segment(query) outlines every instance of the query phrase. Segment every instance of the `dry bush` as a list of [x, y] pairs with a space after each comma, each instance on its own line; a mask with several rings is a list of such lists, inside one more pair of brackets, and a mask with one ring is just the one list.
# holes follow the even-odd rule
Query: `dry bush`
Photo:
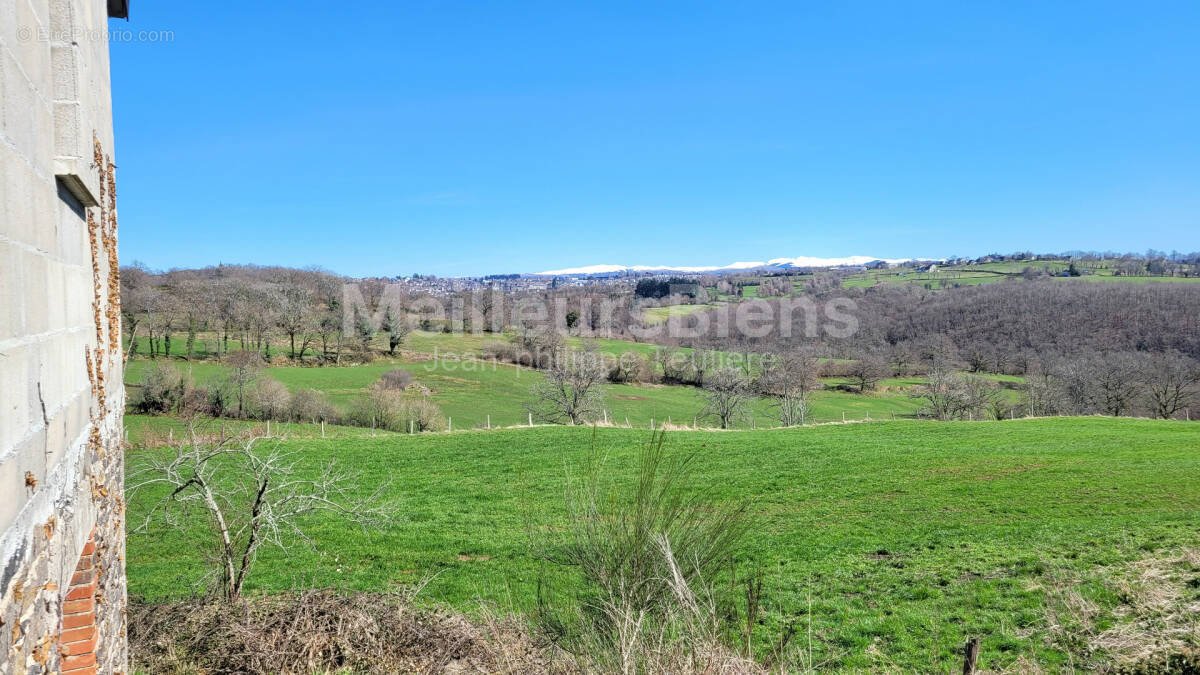
[[380, 378], [373, 386], [379, 388], [390, 390], [402, 391], [408, 388], [414, 381], [413, 375], [408, 371], [401, 369], [392, 369], [383, 374]]
[[343, 421], [348, 424], [355, 426], [384, 429], [395, 431], [407, 431], [407, 419], [405, 415], [407, 399], [402, 392], [381, 387], [373, 386], [366, 396], [355, 399], [347, 412]]
[[484, 343], [479, 350], [483, 358], [502, 362], [515, 363], [520, 363], [522, 350], [516, 345], [511, 343], [498, 341], [490, 341]]
[[136, 412], [147, 414], [169, 413], [179, 410], [189, 384], [177, 367], [168, 363], [160, 362], [147, 369], [137, 389], [131, 399], [131, 405]]
[[846, 362], [836, 361], [832, 359], [827, 359], [820, 362], [818, 368], [818, 378], [841, 378], [848, 377], [852, 362]]
[[438, 431], [447, 428], [447, 422], [440, 408], [425, 396], [420, 399], [409, 401], [405, 411], [408, 418], [412, 423], [413, 431]]
[[300, 389], [293, 393], [288, 408], [288, 418], [293, 421], [315, 423], [319, 421], [326, 421], [331, 422], [336, 421], [337, 413], [322, 392], [312, 389]]
[[343, 421], [347, 424], [355, 426], [384, 429], [404, 433], [410, 432], [439, 431], [446, 428], [447, 422], [439, 407], [426, 397], [416, 398], [406, 395], [402, 392], [373, 386], [366, 396], [354, 399]]
[[249, 395], [249, 404], [259, 419], [276, 420], [284, 419], [287, 415], [288, 407], [291, 400], [291, 394], [285, 385], [272, 378], [264, 376], [258, 380]]
[[158, 673], [306, 673], [331, 671], [365, 673], [431, 672], [548, 673], [578, 672], [567, 659], [534, 640], [512, 617], [490, 618], [475, 623], [455, 614], [412, 608], [409, 596], [397, 593], [365, 594], [339, 594], [327, 589], [240, 599], [234, 603], [198, 599], [152, 604], [130, 602], [129, 633], [132, 666], [139, 671]]
[[657, 372], [654, 363], [649, 358], [627, 350], [618, 357], [606, 359], [608, 370], [607, 378], [610, 383], [651, 383], [657, 381]]

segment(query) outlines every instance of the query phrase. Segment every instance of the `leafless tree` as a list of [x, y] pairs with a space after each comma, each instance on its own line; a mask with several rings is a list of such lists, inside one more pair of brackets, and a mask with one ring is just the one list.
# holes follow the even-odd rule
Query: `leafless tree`
[[[384, 485], [365, 496], [358, 490], [356, 476], [339, 470], [333, 462], [318, 470], [305, 470], [281, 447], [282, 438], [249, 434], [237, 436], [222, 434], [214, 438], [204, 435], [193, 421], [178, 444], [165, 453], [143, 453], [138, 457], [142, 465], [131, 474], [131, 494], [146, 490], [160, 496], [137, 529], [146, 531], [160, 518], [169, 528], [186, 529], [198, 522], [210, 523], [216, 541], [215, 570], [223, 597], [230, 601], [239, 597], [262, 545], [275, 546], [287, 552], [296, 542], [310, 542], [303, 528], [305, 516], [317, 512], [331, 512], [365, 528], [378, 525], [393, 512], [383, 499]], [[205, 514], [204, 518], [193, 517], [195, 510]]]
[[244, 417], [248, 411], [248, 403], [252, 389], [263, 365], [262, 360], [256, 352], [244, 351], [239, 351], [230, 355], [225, 361], [229, 367], [226, 382], [237, 404], [236, 417]]
[[810, 352], [798, 350], [778, 355], [774, 354], [766, 355], [762, 361], [762, 370], [758, 381], [759, 389], [763, 394], [775, 397], [774, 405], [783, 426], [791, 426], [804, 423], [808, 412], [808, 394], [821, 386], [818, 376], [820, 363]]
[[879, 357], [868, 355], [854, 361], [847, 369], [847, 375], [860, 392], [867, 392], [872, 391], [878, 386], [878, 382], [887, 375], [887, 367]]
[[1141, 361], [1131, 353], [1114, 352], [1105, 354], [1098, 358], [1089, 359], [1089, 363], [1094, 390], [1093, 396], [1096, 404], [1103, 413], [1117, 417], [1127, 413], [1134, 405], [1141, 390]]
[[[290, 345], [289, 358], [303, 360], [303, 355], [312, 341], [315, 319], [312, 294], [308, 289], [301, 286], [284, 286], [277, 296], [279, 300], [278, 313], [278, 325], [289, 338]], [[297, 337], [300, 337], [300, 348], [297, 354]]]
[[982, 419], [995, 411], [996, 405], [1000, 400], [1000, 393], [995, 384], [981, 377], [961, 374], [944, 367], [936, 367], [928, 374], [928, 380], [918, 397], [925, 402], [924, 406], [919, 410], [919, 414], [943, 421], [959, 419]]
[[1188, 407], [1197, 397], [1197, 389], [1200, 384], [1200, 364], [1177, 353], [1155, 355], [1148, 364], [1144, 376], [1147, 394], [1154, 416], [1169, 420], [1180, 411]]
[[609, 371], [602, 356], [590, 345], [581, 350], [575, 351], [563, 349], [552, 359], [543, 379], [533, 385], [531, 389], [532, 401], [526, 406], [534, 416], [546, 422], [579, 424], [593, 420], [601, 413], [604, 400], [604, 382]]
[[701, 417], [715, 419], [722, 429], [726, 429], [747, 416], [749, 404], [752, 396], [752, 391], [749, 379], [741, 369], [733, 366], [722, 366], [709, 371], [706, 375], [701, 391], [705, 404], [700, 414]]
[[1059, 414], [1064, 408], [1062, 392], [1059, 383], [1051, 373], [1038, 363], [1025, 377], [1021, 387], [1023, 398], [1022, 406], [1025, 413], [1030, 416], [1049, 416]]

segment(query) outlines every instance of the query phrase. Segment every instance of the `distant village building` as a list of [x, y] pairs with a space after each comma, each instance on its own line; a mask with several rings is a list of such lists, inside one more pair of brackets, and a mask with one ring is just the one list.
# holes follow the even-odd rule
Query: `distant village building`
[[0, 673], [117, 673], [127, 671], [122, 418], [124, 401], [111, 107], [107, 21], [127, 14], [124, 0], [0, 0], [0, 239]]

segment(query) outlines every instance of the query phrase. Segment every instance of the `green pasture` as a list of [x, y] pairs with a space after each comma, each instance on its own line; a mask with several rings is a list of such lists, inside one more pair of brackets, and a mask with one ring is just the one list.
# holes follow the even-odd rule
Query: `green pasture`
[[[1052, 580], [1069, 579], [1070, 588], [1094, 608], [1099, 631], [1121, 624], [1127, 597], [1095, 574], [1200, 544], [1200, 426], [1183, 422], [1098, 418], [1064, 418], [991, 422], [879, 422], [777, 430], [667, 433], [669, 450], [696, 455], [690, 485], [718, 503], [746, 503], [751, 519], [736, 562], [741, 573], [764, 571], [764, 616], [755, 631], [764, 646], [791, 625], [794, 643], [815, 666], [848, 671], [947, 672], [961, 667], [961, 646], [968, 636], [982, 637], [981, 669], [1070, 671], [1077, 665], [1054, 637]], [[429, 581], [419, 598], [473, 612], [482, 601], [520, 612], [532, 611], [544, 566], [532, 554], [527, 530], [564, 526], [563, 485], [593, 444], [604, 458], [606, 475], [627, 479], [646, 430], [539, 427], [533, 429], [326, 439], [297, 437], [285, 443], [307, 474], [333, 459], [358, 473], [357, 486], [364, 494], [386, 483], [386, 500], [398, 514], [379, 531], [361, 531], [331, 516], [314, 516], [304, 523], [313, 545], [263, 550], [247, 586], [255, 593], [314, 586], [366, 590], [394, 589]], [[159, 493], [142, 492], [129, 499], [127, 564], [131, 597], [153, 599], [203, 592], [206, 555], [212, 542], [199, 513], [180, 531], [156, 523], [147, 531], [133, 531]], [[135, 447], [127, 453], [129, 471], [135, 472], [155, 450]], [[160, 423], [129, 416], [132, 428]]]

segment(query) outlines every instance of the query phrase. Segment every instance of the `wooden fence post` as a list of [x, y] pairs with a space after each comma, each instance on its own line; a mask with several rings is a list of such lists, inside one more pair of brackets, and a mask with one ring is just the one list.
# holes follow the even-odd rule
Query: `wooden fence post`
[[973, 675], [976, 671], [981, 643], [981, 639], [977, 637], [968, 639], [964, 649], [964, 654], [963, 675]]

